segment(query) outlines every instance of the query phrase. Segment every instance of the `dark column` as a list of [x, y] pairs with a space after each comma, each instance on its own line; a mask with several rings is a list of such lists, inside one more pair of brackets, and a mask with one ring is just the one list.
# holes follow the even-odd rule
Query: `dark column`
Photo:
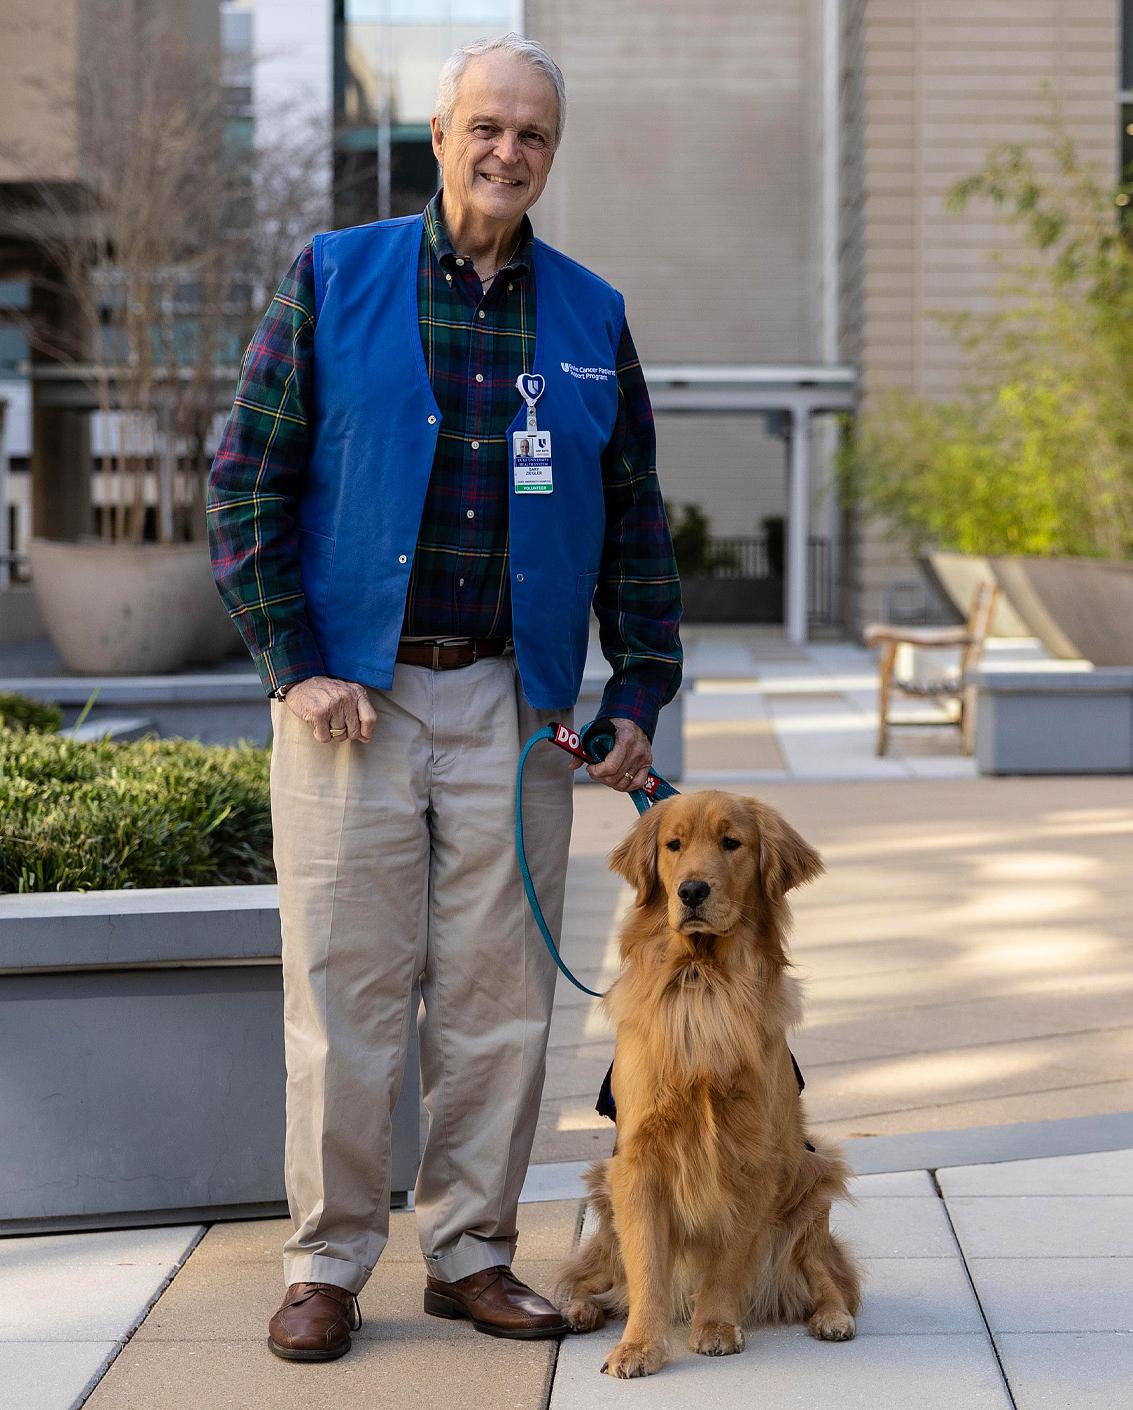
[[[35, 382], [35, 369], [60, 365], [44, 351], [33, 351], [31, 468], [32, 482], [32, 535], [69, 540], [94, 531], [92, 496], [91, 417], [85, 412], [75, 408], [51, 404], [49, 390]], [[38, 327], [50, 331], [50, 343], [69, 350], [81, 344], [80, 321], [68, 297], [37, 280], [32, 285], [32, 315]]]

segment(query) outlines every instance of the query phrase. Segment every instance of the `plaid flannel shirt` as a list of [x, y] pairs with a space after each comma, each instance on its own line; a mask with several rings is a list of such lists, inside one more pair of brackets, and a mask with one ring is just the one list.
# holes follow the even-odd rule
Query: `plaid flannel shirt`
[[[471, 260], [455, 253], [444, 229], [439, 191], [426, 209], [417, 274], [419, 323], [428, 376], [443, 416], [406, 601], [402, 635], [487, 638], [511, 635], [508, 562], [509, 427], [516, 410], [516, 377], [532, 367], [536, 325], [536, 290], [530, 266], [532, 231], [526, 216], [515, 253], [484, 292]], [[308, 243], [284, 277], [244, 355], [237, 393], [208, 479], [207, 512], [214, 576], [268, 691], [326, 671], [306, 616], [299, 568], [296, 500], [308, 453], [315, 298], [312, 247]], [[602, 714], [633, 719], [652, 737], [659, 710], [676, 693], [681, 675], [679, 579], [655, 467], [655, 432], [647, 391], [628, 325], [623, 325], [616, 363], [619, 396], [616, 424], [601, 461], [607, 527], [595, 603], [602, 649], [613, 670], [602, 701]]]

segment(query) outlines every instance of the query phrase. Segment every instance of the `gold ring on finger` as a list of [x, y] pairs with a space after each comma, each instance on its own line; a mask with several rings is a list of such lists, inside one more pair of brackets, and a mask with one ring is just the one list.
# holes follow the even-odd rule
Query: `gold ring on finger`
[[332, 737], [340, 737], [345, 736], [348, 732], [346, 728], [330, 728], [329, 732]]

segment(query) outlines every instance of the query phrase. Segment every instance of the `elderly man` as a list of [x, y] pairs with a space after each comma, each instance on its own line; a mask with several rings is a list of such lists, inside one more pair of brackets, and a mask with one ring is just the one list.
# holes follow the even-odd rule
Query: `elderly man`
[[[528, 916], [513, 848], [514, 770], [523, 740], [551, 719], [570, 720], [584, 668], [592, 601], [612, 671], [602, 710], [616, 721], [616, 747], [591, 776], [623, 793], [645, 782], [656, 715], [680, 684], [679, 585], [655, 467], [651, 409], [618, 292], [534, 236], [526, 213], [544, 190], [564, 124], [564, 88], [560, 71], [539, 45], [512, 35], [459, 50], [442, 70], [432, 133], [443, 186], [422, 214], [318, 235], [297, 257], [252, 340], [209, 483], [208, 507], [214, 576], [273, 700], [272, 808], [283, 940], [287, 1098], [285, 1178], [294, 1231], [284, 1246], [285, 1301], [269, 1324], [270, 1349], [288, 1359], [330, 1359], [347, 1351], [360, 1316], [356, 1300], [387, 1242], [391, 1116], [403, 1074], [414, 984], [419, 983], [422, 1090], [430, 1122], [415, 1193], [426, 1272], [425, 1310], [500, 1336], [532, 1338], [566, 1331], [556, 1309], [512, 1275], [517, 1205], [536, 1126], [556, 971]], [[525, 820], [535, 882], [552, 926], [559, 926], [572, 810], [570, 759], [550, 748], [533, 754], [525, 786]]]

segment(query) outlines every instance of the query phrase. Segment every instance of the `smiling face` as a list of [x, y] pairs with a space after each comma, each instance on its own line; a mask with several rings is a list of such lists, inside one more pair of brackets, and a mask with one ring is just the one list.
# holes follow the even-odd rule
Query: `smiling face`
[[443, 171], [445, 219], [451, 231], [515, 226], [542, 193], [553, 161], [558, 99], [550, 80], [517, 55], [496, 51], [470, 59], [461, 77], [448, 130], [443, 132], [436, 116], [432, 121], [434, 151]]

